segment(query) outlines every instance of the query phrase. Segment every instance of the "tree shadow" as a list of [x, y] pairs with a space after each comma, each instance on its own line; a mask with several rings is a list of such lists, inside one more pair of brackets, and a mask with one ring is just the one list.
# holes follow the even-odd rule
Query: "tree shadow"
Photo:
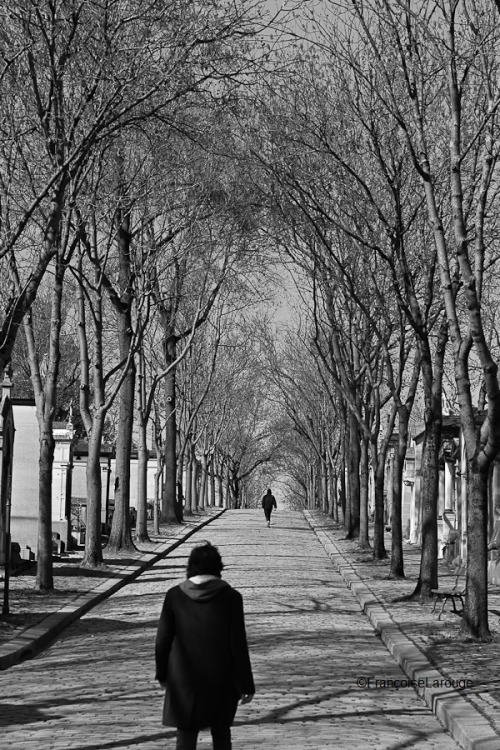
[[138, 735], [131, 737], [125, 737], [112, 740], [108, 742], [99, 739], [96, 744], [87, 744], [79, 746], [72, 745], [71, 750], [112, 750], [115, 748], [123, 748], [140, 747], [142, 743], [157, 741], [158, 743], [162, 742], [159, 746], [164, 746], [163, 743], [175, 737], [175, 730], [165, 730], [161, 732]]
[[78, 565], [70, 565], [65, 564], [54, 569], [54, 580], [59, 577], [92, 578], [101, 578], [105, 579], [114, 578], [118, 579], [124, 577], [124, 574], [120, 572], [112, 570], [105, 565], [93, 568], [82, 567]]
[[14, 724], [18, 725], [22, 725], [40, 722], [46, 722], [48, 718], [52, 720], [63, 719], [62, 715], [52, 714], [48, 717], [39, 707], [25, 704], [11, 704], [2, 702], [0, 705], [0, 727], [7, 727]]
[[[358, 711], [356, 707], [349, 711], [342, 711], [335, 716], [330, 710], [313, 712], [294, 716], [288, 716], [293, 711], [310, 706], [318, 706], [325, 700], [338, 699], [351, 693], [351, 689], [335, 690], [328, 693], [322, 693], [320, 698], [317, 696], [301, 699], [271, 710], [263, 714], [244, 720], [235, 719], [234, 726], [257, 726], [265, 724], [278, 724], [283, 725], [297, 723], [301, 725], [310, 723], [314, 724], [321, 721], [333, 721], [338, 718], [343, 724], [350, 719], [366, 722], [372, 732], [376, 732], [378, 723], [381, 731], [387, 732], [390, 726], [387, 721], [388, 717], [402, 718], [402, 713], [406, 717], [404, 721], [399, 721], [392, 731], [404, 731], [407, 736], [405, 739], [391, 741], [387, 738], [386, 750], [401, 750], [414, 747], [416, 742], [428, 739], [434, 735], [438, 740], [444, 730], [436, 718], [435, 723], [436, 728], [431, 732], [418, 729], [418, 717], [429, 715], [429, 710], [422, 701], [415, 703], [414, 707], [404, 711], [399, 708], [389, 709], [385, 703], [379, 709]], [[415, 695], [416, 701], [420, 700]]]
[[[88, 631], [97, 637], [101, 634], [112, 634], [114, 641], [119, 634], [129, 633], [138, 630], [143, 631], [148, 628], [157, 629], [159, 618], [159, 612], [158, 617], [153, 619], [120, 620], [86, 616], [84, 620], [78, 621], [70, 628], [63, 633], [61, 637], [66, 641], [74, 638], [81, 639], [81, 629]], [[127, 616], [140, 615], [139, 611], [137, 612], [127, 612]]]

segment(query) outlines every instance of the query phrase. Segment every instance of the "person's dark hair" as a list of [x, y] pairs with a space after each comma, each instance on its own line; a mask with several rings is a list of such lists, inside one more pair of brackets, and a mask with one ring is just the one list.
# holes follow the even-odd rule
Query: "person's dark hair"
[[221, 556], [218, 549], [209, 542], [206, 542], [193, 548], [190, 554], [187, 565], [187, 577], [190, 578], [197, 575], [212, 575], [220, 577], [223, 567]]

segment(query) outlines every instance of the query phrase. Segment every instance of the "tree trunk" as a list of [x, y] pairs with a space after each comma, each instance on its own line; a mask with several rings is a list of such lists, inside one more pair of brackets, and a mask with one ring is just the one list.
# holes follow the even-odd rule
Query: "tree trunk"
[[210, 498], [209, 503], [211, 507], [215, 507], [216, 503], [215, 479], [215, 461], [213, 455], [210, 462]]
[[52, 477], [55, 442], [53, 437], [52, 424], [52, 418], [45, 418], [41, 415], [40, 434], [39, 481], [39, 507], [38, 530], [37, 561], [37, 575], [36, 584], [38, 590], [53, 590], [53, 572], [52, 531]]
[[339, 519], [338, 512], [338, 475], [331, 470], [331, 500], [332, 505], [331, 508], [331, 517], [334, 522], [338, 523]]
[[360, 481], [360, 520], [359, 543], [361, 548], [370, 549], [369, 532], [369, 516], [368, 512], [369, 492], [369, 457], [368, 440], [364, 436], [361, 440]]
[[204, 452], [201, 461], [201, 466], [200, 489], [200, 506], [201, 510], [205, 510], [205, 507], [207, 503], [207, 456]]
[[[116, 453], [114, 511], [108, 549], [115, 551], [133, 548], [131, 533], [130, 508], [130, 472], [135, 396], [136, 367], [133, 352], [132, 302], [134, 297], [133, 280], [134, 276], [131, 265], [131, 233], [130, 229], [131, 211], [127, 194], [127, 189], [120, 185], [116, 215], [117, 235], [118, 267], [119, 295], [112, 294], [111, 298], [114, 305], [117, 324], [118, 347], [120, 360], [126, 368], [119, 395], [119, 408]], [[124, 168], [123, 156], [120, 149], [117, 157], [119, 178], [123, 180]]]
[[323, 456], [321, 462], [321, 501], [321, 507], [322, 511], [326, 514], [328, 511], [328, 494], [327, 471], [326, 456]]
[[385, 559], [387, 556], [384, 539], [385, 521], [384, 485], [385, 473], [385, 462], [376, 456], [376, 448], [372, 447], [372, 457], [375, 465], [374, 470], [374, 527], [373, 550], [373, 558], [379, 560]]
[[231, 498], [230, 483], [229, 470], [229, 466], [227, 466], [226, 470], [225, 493], [225, 508], [227, 509], [231, 508]]
[[466, 589], [467, 593], [464, 604], [464, 615], [461, 630], [463, 634], [486, 640], [490, 638], [490, 633], [488, 623], [488, 586], [487, 582], [488, 554], [487, 546], [488, 530], [487, 508], [488, 504], [488, 473], [481, 469], [476, 461], [469, 461], [467, 481], [468, 490], [467, 501], [467, 548]]
[[346, 527], [347, 509], [347, 504], [346, 500], [347, 494], [346, 471], [347, 473], [346, 456], [343, 449], [341, 453], [340, 470], [340, 506], [342, 513], [342, 524]]
[[154, 494], [153, 517], [153, 531], [155, 535], [160, 535], [160, 503], [162, 488], [163, 465], [158, 456], [157, 458], [157, 471], [155, 472], [154, 483]]
[[192, 475], [191, 482], [192, 500], [194, 508], [197, 510], [199, 509], [200, 499], [198, 487], [199, 467], [199, 462], [197, 458], [194, 450], [193, 449], [192, 458]]
[[[120, 389], [118, 426], [116, 452], [115, 489], [115, 503], [108, 549], [115, 551], [133, 548], [131, 533], [130, 510], [130, 470], [135, 396], [135, 379], [136, 369], [132, 356], [129, 361], [125, 378]], [[125, 360], [130, 352], [132, 346], [131, 335], [131, 322], [128, 316], [119, 316], [119, 329], [118, 333], [120, 358]]]
[[231, 507], [234, 509], [239, 509], [240, 496], [239, 489], [239, 481], [237, 471], [232, 471], [231, 473], [230, 482], [229, 486], [231, 494]]
[[182, 482], [178, 481], [176, 483], [177, 494], [176, 501], [176, 516], [178, 520], [178, 523], [183, 523], [184, 503], [183, 487]]
[[349, 415], [349, 443], [348, 466], [348, 482], [346, 504], [346, 513], [348, 522], [347, 531], [347, 539], [359, 538], [360, 522], [360, 477], [359, 473], [360, 467], [360, 441], [358, 427], [354, 416]]
[[422, 477], [422, 548], [419, 578], [413, 595], [424, 599], [432, 597], [432, 590], [438, 587], [437, 511], [439, 487], [439, 470], [438, 459], [441, 443], [442, 421], [442, 383], [444, 356], [448, 334], [448, 327], [444, 319], [439, 330], [433, 369], [428, 340], [420, 341], [422, 356], [421, 361], [425, 408], [425, 431], [423, 444], [421, 469]]
[[316, 503], [316, 468], [315, 464], [310, 464], [310, 482], [309, 497], [308, 506], [311, 510], [315, 509]]
[[153, 516], [153, 531], [155, 535], [160, 535], [160, 522], [161, 510], [160, 506], [161, 502], [163, 486], [164, 470], [164, 453], [162, 449], [162, 433], [158, 417], [157, 411], [155, 408], [155, 417], [153, 421], [153, 431], [156, 456], [156, 470], [154, 480], [154, 493]]
[[185, 486], [185, 496], [184, 515], [189, 516], [193, 515], [193, 511], [195, 507], [192, 484], [192, 457], [193, 449], [190, 445], [189, 448], [186, 452], [186, 463]]
[[103, 562], [101, 534], [101, 495], [102, 491], [101, 476], [100, 456], [104, 417], [100, 412], [94, 416], [91, 430], [88, 440], [88, 454], [86, 478], [87, 482], [87, 501], [85, 551], [82, 565], [86, 567], [97, 567]]
[[218, 506], [223, 509], [224, 505], [223, 481], [223, 464], [221, 463], [218, 468], [217, 477], [218, 499]]
[[[180, 449], [176, 454], [176, 487], [177, 491], [176, 508], [176, 512], [179, 522], [183, 522], [184, 518], [184, 513], [186, 502], [186, 496], [188, 492], [187, 485], [184, 484], [185, 480], [185, 467], [189, 460], [189, 450], [191, 446], [188, 447], [188, 441], [182, 441]], [[177, 443], [181, 442], [178, 435], [177, 437]], [[191, 497], [191, 507], [193, 504], [193, 500]]]
[[438, 588], [438, 566], [437, 521], [437, 505], [439, 489], [439, 477], [438, 454], [441, 437], [441, 419], [433, 415], [428, 415], [422, 452], [422, 548], [419, 578], [413, 595], [422, 598], [432, 598], [432, 590]]
[[148, 542], [149, 538], [147, 524], [147, 479], [149, 452], [147, 448], [147, 443], [146, 434], [147, 426], [141, 418], [138, 428], [138, 473], [137, 496], [137, 513], [135, 539], [136, 542]]
[[[162, 500], [161, 523], [174, 524], [180, 523], [176, 484], [177, 472], [176, 444], [177, 438], [176, 413], [175, 409], [176, 383], [175, 367], [172, 366], [165, 379], [165, 411], [166, 417], [164, 450], [165, 472], [165, 479]], [[167, 367], [173, 365], [176, 357], [176, 344], [174, 336], [168, 336], [165, 347], [165, 358]]]
[[408, 414], [404, 407], [399, 410], [399, 419], [398, 442], [395, 452], [392, 481], [392, 507], [391, 530], [392, 541], [391, 546], [391, 557], [390, 576], [393, 578], [404, 578], [403, 539], [402, 514], [403, 471], [408, 439]]
[[[390, 576], [394, 578], [404, 578], [403, 534], [402, 517], [403, 487], [403, 474], [409, 436], [409, 422], [421, 373], [421, 347], [417, 346], [416, 355], [413, 365], [413, 370], [406, 394], [406, 401], [402, 403], [400, 389], [395, 389], [394, 395], [398, 416], [398, 440], [395, 452], [392, 479], [392, 496], [393, 510], [391, 524], [392, 541], [391, 548], [391, 569]], [[416, 310], [418, 315], [420, 310], [412, 303]], [[410, 299], [413, 292], [410, 288]]]
[[46, 372], [41, 373], [31, 313], [29, 311], [24, 327], [28, 348], [32, 383], [35, 396], [37, 421], [39, 426], [39, 507], [37, 553], [37, 574], [36, 585], [39, 590], [52, 590], [54, 586], [52, 542], [52, 484], [55, 443], [53, 435], [53, 421], [57, 398], [57, 384], [59, 371], [60, 353], [61, 309], [62, 304], [63, 282], [66, 265], [61, 258], [60, 248], [56, 260], [52, 294], [48, 360]]

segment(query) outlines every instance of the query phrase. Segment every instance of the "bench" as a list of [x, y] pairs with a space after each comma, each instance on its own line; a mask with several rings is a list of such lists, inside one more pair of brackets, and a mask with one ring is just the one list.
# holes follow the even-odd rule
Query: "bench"
[[[451, 601], [454, 613], [460, 616], [462, 615], [464, 608], [463, 596], [465, 595], [465, 588], [463, 587], [459, 588], [459, 575], [456, 575], [455, 584], [452, 588], [436, 589], [431, 590], [432, 594], [436, 596], [436, 599], [434, 603], [433, 612], [435, 611], [438, 601], [438, 600], [442, 600], [442, 606], [438, 618], [439, 621], [448, 601]], [[462, 611], [458, 612], [456, 605], [457, 599], [462, 604]]]

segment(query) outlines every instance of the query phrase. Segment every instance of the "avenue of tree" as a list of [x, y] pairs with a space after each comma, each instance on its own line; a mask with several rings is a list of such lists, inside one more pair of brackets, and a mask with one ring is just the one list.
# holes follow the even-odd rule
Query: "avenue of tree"
[[[488, 482], [500, 445], [500, 417], [498, 309], [500, 36], [499, 10], [494, 2], [377, 0], [305, 3], [273, 17], [263, 2], [103, 0], [25, 0], [2, 8], [1, 54], [0, 255], [3, 270], [0, 367], [13, 369], [15, 389], [35, 396], [40, 435], [38, 587], [52, 589], [51, 483], [55, 422], [72, 414], [78, 436], [88, 441], [86, 566], [102, 563], [100, 451], [103, 441], [112, 442], [116, 452], [115, 507], [107, 550], [133, 546], [130, 522], [130, 457], [135, 446], [140, 462], [135, 540], [147, 540], [146, 462], [153, 448], [159, 469], [154, 523], [176, 523], [205, 505], [225, 504], [235, 508], [256, 503], [268, 483], [279, 477], [290, 504], [321, 508], [377, 559], [384, 559], [386, 460], [395, 439], [390, 575], [404, 577], [401, 501], [404, 462], [412, 430], [423, 424], [421, 569], [414, 596], [429, 598], [438, 586], [437, 512], [443, 404], [460, 419], [467, 461], [467, 560], [464, 633], [485, 639], [489, 637], [487, 595]], [[284, 297], [289, 290], [289, 321], [275, 322], [276, 300]], [[374, 480], [374, 522], [369, 524], [369, 476]]]

